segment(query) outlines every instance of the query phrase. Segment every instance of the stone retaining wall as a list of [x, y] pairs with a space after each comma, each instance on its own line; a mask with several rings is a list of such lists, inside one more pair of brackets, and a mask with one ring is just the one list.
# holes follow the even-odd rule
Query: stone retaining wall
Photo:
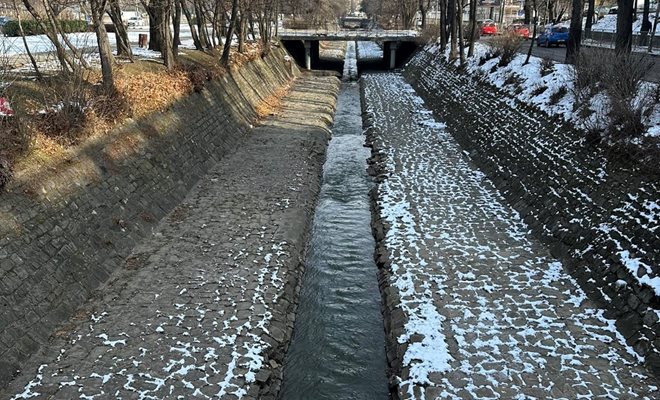
[[208, 85], [201, 93], [188, 96], [166, 111], [142, 120], [129, 122], [102, 138], [93, 140], [80, 147], [73, 156], [57, 164], [44, 166], [29, 178], [43, 183], [41, 190], [31, 190], [19, 183], [0, 195], [0, 388], [17, 373], [22, 363], [46, 343], [58, 324], [68, 319], [96, 288], [108, 278], [141, 239], [149, 235], [159, 220], [178, 204], [190, 189], [218, 160], [238, 146], [256, 118], [255, 106], [299, 74], [298, 69], [284, 61], [285, 51], [275, 48], [268, 57], [252, 62]]
[[655, 374], [660, 374], [660, 296], [646, 282], [660, 286], [660, 206], [660, 177], [647, 172], [633, 161], [608, 156], [604, 150], [586, 143], [583, 134], [535, 109], [512, 99], [508, 95], [473, 77], [462, 74], [446, 64], [438, 55], [422, 51], [406, 67], [404, 74], [428, 105], [447, 126], [472, 160], [493, 182], [524, 219], [537, 236], [549, 246], [554, 257], [560, 258], [591, 299], [606, 310], [606, 316], [616, 319], [619, 331]]

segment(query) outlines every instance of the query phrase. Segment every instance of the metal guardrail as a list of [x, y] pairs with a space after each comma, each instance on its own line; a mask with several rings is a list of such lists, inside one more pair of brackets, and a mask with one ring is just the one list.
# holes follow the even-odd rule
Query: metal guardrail
[[[585, 34], [583, 41], [586, 45], [610, 48], [615, 48], [616, 31], [592, 30], [589, 35]], [[635, 52], [648, 52], [648, 46], [650, 38], [650, 34], [649, 33], [643, 41], [642, 35], [635, 33], [633, 36], [633, 46]], [[652, 47], [654, 53], [660, 54], [660, 36], [657, 31], [653, 39]]]

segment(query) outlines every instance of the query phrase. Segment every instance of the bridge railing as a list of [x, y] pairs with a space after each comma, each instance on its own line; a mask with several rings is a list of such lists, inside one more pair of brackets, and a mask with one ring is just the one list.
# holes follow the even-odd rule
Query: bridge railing
[[416, 30], [368, 28], [364, 29], [350, 29], [338, 27], [331, 28], [322, 28], [324, 27], [305, 29], [284, 29], [280, 28], [278, 32], [278, 36], [283, 37], [317, 37], [321, 39], [325, 36], [353, 38], [351, 37], [367, 37], [372, 39], [385, 38], [405, 38], [418, 37], [420, 33]]

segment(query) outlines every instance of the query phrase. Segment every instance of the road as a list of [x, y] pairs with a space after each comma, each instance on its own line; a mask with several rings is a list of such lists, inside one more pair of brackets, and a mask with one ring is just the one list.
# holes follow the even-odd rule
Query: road
[[[537, 47], [535, 43], [531, 54], [538, 57], [551, 59], [557, 62], [564, 63], [565, 61], [566, 47], [552, 47], [548, 48], [542, 47]], [[649, 67], [645, 79], [652, 82], [660, 82], [660, 56], [650, 55], [644, 55], [649, 62]], [[526, 41], [523, 45], [520, 51], [522, 53], [527, 53], [530, 42]], [[480, 41], [487, 42], [492, 41], [492, 37], [483, 37]], [[608, 48], [603, 50], [609, 50]]]

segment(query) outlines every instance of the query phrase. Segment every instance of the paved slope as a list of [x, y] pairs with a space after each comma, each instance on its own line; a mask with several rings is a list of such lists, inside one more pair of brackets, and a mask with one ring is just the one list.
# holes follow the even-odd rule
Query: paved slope
[[[338, 83], [337, 78], [308, 76], [298, 80], [278, 117], [273, 118], [254, 130], [234, 154], [224, 157], [161, 224], [150, 239], [138, 246], [125, 265], [81, 312], [78, 321], [72, 321], [70, 333], [63, 329], [58, 339], [34, 361], [34, 365], [15, 380], [6, 394], [7, 398], [103, 399], [166, 398], [269, 398], [278, 390], [281, 374], [280, 364], [291, 333], [293, 310], [306, 234], [315, 203], [328, 135], [326, 127], [332, 116]], [[304, 115], [294, 126], [289, 114]]]
[[437, 122], [411, 87], [397, 74], [363, 75], [364, 93], [368, 118], [372, 126], [369, 131], [384, 179], [378, 186], [378, 208], [386, 233], [381, 244], [387, 252], [385, 291], [389, 301], [398, 298], [398, 304], [390, 304], [390, 361], [398, 374], [394, 381], [399, 397], [408, 399], [541, 398], [564, 399], [589, 398], [658, 398], [657, 383], [643, 368], [617, 332], [612, 321], [603, 317], [603, 312], [592, 305], [575, 283], [543, 246], [529, 235], [518, 214], [509, 207], [483, 174], [470, 165], [459, 146], [442, 123]]

